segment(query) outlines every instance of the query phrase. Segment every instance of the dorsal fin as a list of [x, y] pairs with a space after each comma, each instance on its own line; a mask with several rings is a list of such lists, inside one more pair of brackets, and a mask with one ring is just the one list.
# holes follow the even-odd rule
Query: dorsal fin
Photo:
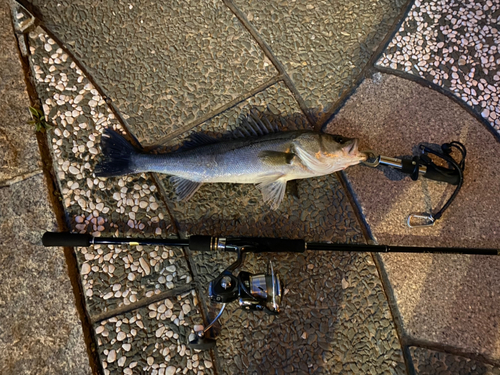
[[220, 140], [203, 133], [197, 133], [190, 135], [187, 141], [185, 141], [182, 145], [177, 151], [186, 151], [198, 147], [211, 144], [218, 143]]
[[271, 123], [268, 118], [265, 114], [260, 112], [254, 108], [245, 116], [239, 116], [240, 126], [235, 130], [231, 134], [233, 138], [252, 137], [261, 136], [278, 132], [279, 130], [277, 125]]

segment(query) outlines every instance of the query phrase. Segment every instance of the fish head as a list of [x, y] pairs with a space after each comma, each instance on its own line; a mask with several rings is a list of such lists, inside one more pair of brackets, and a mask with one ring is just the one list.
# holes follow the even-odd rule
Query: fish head
[[296, 140], [296, 144], [295, 151], [304, 165], [313, 173], [318, 176], [333, 173], [340, 170], [343, 170], [350, 166], [355, 165], [367, 159], [367, 155], [358, 150], [359, 141], [355, 138], [348, 138], [337, 135], [322, 133], [305, 133]]
[[356, 164], [367, 159], [367, 155], [363, 152], [360, 152], [358, 148], [359, 144], [359, 138], [349, 138], [337, 135], [327, 134], [321, 134], [322, 142], [322, 152], [325, 157], [336, 158], [345, 160], [354, 163], [349, 165]]

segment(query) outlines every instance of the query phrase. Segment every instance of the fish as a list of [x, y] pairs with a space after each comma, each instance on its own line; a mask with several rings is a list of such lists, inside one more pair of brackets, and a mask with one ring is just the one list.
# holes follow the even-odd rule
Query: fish
[[260, 189], [264, 202], [270, 205], [271, 210], [277, 210], [284, 197], [287, 182], [291, 180], [303, 179], [327, 175], [357, 164], [367, 159], [367, 155], [358, 150], [359, 139], [308, 130], [277, 131], [267, 120], [249, 116], [243, 121], [237, 137], [226, 139], [214, 138], [202, 133], [192, 135], [184, 145], [176, 151], [162, 154], [145, 153], [133, 146], [120, 134], [110, 128], [105, 129], [101, 138], [102, 157], [94, 169], [95, 177], [109, 177], [148, 172], [154, 172], [170, 175], [170, 181], [174, 187], [178, 200], [185, 201], [191, 198], [203, 183], [225, 183], [254, 184]]

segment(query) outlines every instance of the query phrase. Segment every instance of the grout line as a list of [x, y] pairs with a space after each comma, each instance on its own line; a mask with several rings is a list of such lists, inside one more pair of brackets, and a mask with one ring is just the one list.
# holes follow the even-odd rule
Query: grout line
[[[98, 356], [95, 343], [98, 341], [95, 338], [85, 306], [85, 299], [78, 269], [76, 255], [72, 248], [66, 247], [58, 247], [63, 250], [68, 272], [68, 277], [72, 286], [73, 295], [78, 316], [81, 322], [82, 330], [89, 360], [89, 366], [94, 374], [103, 374], [104, 370]], [[37, 132], [36, 135], [42, 162], [42, 171], [48, 190], [48, 194], [47, 199], [52, 207], [57, 223], [58, 227], [64, 231], [68, 229], [68, 225], [61, 201], [58, 199], [61, 195], [56, 179], [49, 146], [46, 134]], [[23, 57], [18, 45], [18, 52], [21, 65], [25, 79], [26, 88], [30, 99], [31, 105], [35, 107], [40, 107], [40, 101], [31, 74], [29, 59], [28, 57]], [[24, 38], [24, 42], [28, 47], [27, 39], [25, 34], [14, 34], [19, 38]]]
[[167, 298], [172, 297], [186, 293], [191, 291], [194, 287], [193, 282], [183, 287], [174, 288], [154, 295], [155, 296], [143, 298], [134, 303], [117, 308], [97, 315], [91, 318], [91, 324], [95, 324], [115, 316], [127, 313], [134, 310], [145, 307], [149, 305], [163, 300]]
[[316, 130], [321, 130], [339, 111], [354, 93], [362, 82], [374, 72], [374, 66], [396, 34], [399, 30], [402, 24], [406, 18], [413, 5], [414, 0], [407, 0], [396, 20], [390, 28], [386, 35], [379, 44], [375, 51], [367, 63], [361, 71], [354, 83], [349, 90], [346, 90], [340, 97], [321, 117], [317, 124]]
[[345, 192], [346, 192], [346, 196], [353, 210], [357, 220], [360, 225], [362, 233], [364, 237], [367, 244], [375, 245], [378, 244], [362, 212], [362, 210], [358, 203], [355, 193], [344, 171], [340, 171], [335, 174]]
[[472, 353], [446, 344], [437, 343], [423, 339], [419, 339], [407, 337], [405, 340], [408, 347], [413, 347], [436, 351], [443, 353], [449, 354], [466, 358], [497, 367], [500, 367], [500, 360], [491, 358], [487, 356], [480, 354], [476, 353]]
[[305, 102], [291, 80], [283, 65], [274, 54], [269, 46], [260, 35], [256, 28], [248, 20], [243, 12], [236, 7], [232, 0], [223, 0], [224, 4], [229, 8], [251, 35], [256, 42], [261, 48], [266, 56], [273, 64], [278, 71], [284, 82], [294, 97], [303, 113], [311, 125], [315, 125], [315, 120], [311, 115], [307, 107]]
[[375, 69], [383, 73], [392, 75], [411, 81], [415, 82], [423, 86], [434, 90], [447, 97], [451, 99], [458, 104], [485, 126], [485, 127], [493, 136], [497, 142], [500, 142], [500, 134], [498, 130], [497, 130], [472, 107], [466, 103], [457, 96], [447, 89], [443, 87], [433, 83], [419, 76], [397, 70], [396, 70], [375, 65]]
[[373, 253], [371, 254], [378, 272], [386, 298], [388, 302], [390, 312], [391, 312], [399, 341], [401, 346], [402, 354], [405, 362], [406, 370], [408, 375], [416, 375], [416, 373], [411, 355], [404, 328], [403, 320], [401, 316], [393, 290], [380, 253]]
[[43, 170], [42, 169], [38, 169], [38, 170], [27, 172], [21, 174], [8, 179], [0, 180], [0, 188], [7, 187], [25, 180], [38, 175], [43, 174]]
[[174, 131], [168, 135], [156, 141], [155, 145], [145, 146], [145, 148], [152, 149], [156, 148], [186, 132], [227, 110], [261, 92], [265, 90], [269, 87], [283, 80], [282, 75], [278, 75], [273, 77], [266, 82], [251, 90], [222, 106], [217, 108], [214, 110], [199, 118], [193, 122]]

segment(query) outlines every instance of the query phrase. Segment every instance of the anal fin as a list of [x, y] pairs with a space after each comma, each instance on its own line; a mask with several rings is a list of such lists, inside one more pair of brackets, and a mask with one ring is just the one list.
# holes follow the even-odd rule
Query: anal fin
[[280, 204], [284, 197], [286, 189], [287, 180], [283, 178], [279, 178], [272, 181], [264, 181], [256, 186], [261, 190], [263, 197], [264, 202], [269, 203], [272, 210], [277, 210]]
[[200, 187], [202, 183], [189, 180], [175, 176], [170, 177], [170, 183], [174, 186], [177, 198], [180, 201], [186, 201], [190, 199], [196, 192]]

